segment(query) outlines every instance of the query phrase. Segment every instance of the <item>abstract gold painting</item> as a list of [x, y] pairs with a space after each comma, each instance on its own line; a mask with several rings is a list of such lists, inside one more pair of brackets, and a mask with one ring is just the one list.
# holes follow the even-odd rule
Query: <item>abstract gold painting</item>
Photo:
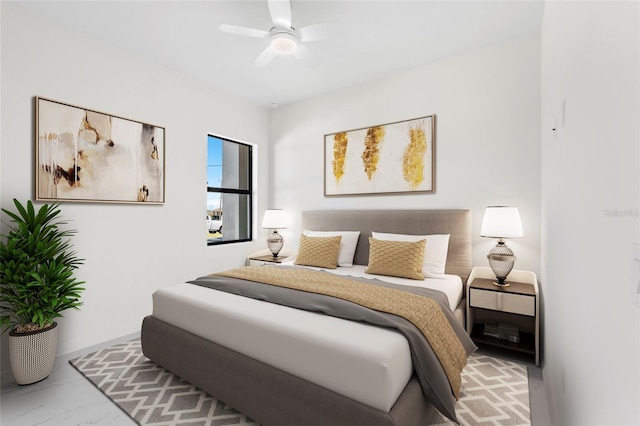
[[43, 98], [36, 97], [36, 110], [35, 150], [36, 156], [36, 199], [46, 201], [53, 200], [66, 201], [159, 204], [165, 203], [165, 128], [127, 119]]
[[328, 134], [324, 136], [325, 150], [325, 171], [324, 180], [325, 196], [376, 194], [412, 192], [434, 192], [435, 122], [435, 114], [424, 117], [364, 128]]

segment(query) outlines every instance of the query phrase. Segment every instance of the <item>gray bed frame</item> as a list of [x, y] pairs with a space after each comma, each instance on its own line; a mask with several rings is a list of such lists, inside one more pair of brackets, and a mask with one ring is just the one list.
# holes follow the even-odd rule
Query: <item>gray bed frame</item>
[[[384, 412], [365, 405], [188, 332], [148, 315], [143, 321], [141, 335], [143, 352], [148, 358], [265, 426], [352, 426], [356, 425], [379, 426], [415, 426], [428, 424], [435, 414], [435, 408], [424, 396], [416, 377], [413, 376], [390, 411]], [[361, 231], [354, 262], [358, 264], [367, 264], [369, 247], [368, 241], [371, 231], [422, 235], [431, 234], [450, 234], [446, 273], [459, 275], [465, 283], [471, 269], [471, 216], [468, 210], [327, 210], [302, 212], [302, 228], [312, 230]], [[463, 309], [457, 315], [464, 325], [461, 316]], [[465, 305], [463, 300], [458, 308]]]

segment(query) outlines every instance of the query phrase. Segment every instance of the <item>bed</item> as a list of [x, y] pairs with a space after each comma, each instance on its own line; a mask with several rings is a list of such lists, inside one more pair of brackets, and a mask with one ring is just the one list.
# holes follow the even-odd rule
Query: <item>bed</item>
[[[152, 360], [264, 425], [424, 425], [434, 416], [434, 402], [425, 397], [421, 383], [413, 372], [410, 357], [407, 368], [406, 340], [394, 331], [335, 318], [326, 318], [316, 313], [288, 312], [297, 310], [186, 284], [179, 284], [154, 293], [154, 313], [143, 320], [142, 341], [144, 354]], [[470, 212], [466, 210], [382, 210], [376, 211], [351, 210], [347, 211], [302, 211], [302, 228], [311, 231], [360, 231], [353, 259], [354, 269], [368, 264], [369, 241], [372, 231], [394, 234], [424, 235], [449, 234], [445, 273], [465, 283], [471, 268]], [[260, 328], [278, 322], [288, 329], [319, 330], [313, 338], [300, 337], [303, 330], [296, 330], [272, 337]], [[460, 323], [464, 323], [464, 302], [462, 289], [454, 302], [449, 300], [451, 311]], [[389, 368], [377, 373], [380, 361], [370, 354], [377, 351]], [[290, 348], [291, 358], [283, 361], [276, 348]], [[363, 390], [350, 390], [353, 382], [365, 382], [365, 395], [357, 394]], [[336, 378], [313, 376], [315, 372], [332, 372]], [[332, 351], [346, 351], [351, 358], [337, 358]], [[334, 385], [333, 381], [340, 381], [340, 377], [363, 377]], [[259, 327], [246, 321], [253, 315], [260, 319]], [[326, 352], [318, 352], [316, 340], [324, 342]], [[237, 335], [245, 336], [239, 343], [228, 339]], [[377, 350], [363, 349], [366, 345], [374, 346]], [[351, 333], [350, 337], [341, 337], [341, 333]], [[211, 304], [217, 304], [215, 311], [211, 312]], [[350, 268], [337, 268], [342, 272]]]

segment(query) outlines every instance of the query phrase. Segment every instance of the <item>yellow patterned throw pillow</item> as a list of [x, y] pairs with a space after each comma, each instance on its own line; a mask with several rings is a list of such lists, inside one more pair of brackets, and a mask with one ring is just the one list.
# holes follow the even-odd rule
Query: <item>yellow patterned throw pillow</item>
[[303, 234], [300, 237], [300, 242], [296, 260], [293, 263], [297, 265], [312, 266], [333, 269], [337, 267], [338, 258], [342, 236], [324, 237], [310, 237]]
[[370, 237], [369, 264], [366, 273], [406, 278], [418, 280], [424, 280], [423, 269], [423, 263], [426, 240], [421, 240], [416, 242], [394, 241], [379, 240]]

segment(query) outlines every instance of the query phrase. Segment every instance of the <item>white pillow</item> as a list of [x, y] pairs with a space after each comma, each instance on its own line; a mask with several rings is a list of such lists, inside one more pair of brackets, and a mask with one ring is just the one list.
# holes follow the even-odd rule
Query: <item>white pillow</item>
[[372, 232], [372, 237], [381, 240], [389, 240], [414, 242], [426, 239], [425, 252], [423, 266], [423, 272], [426, 278], [444, 278], [447, 255], [450, 234], [416, 235], [396, 234]]
[[360, 233], [360, 231], [319, 231], [303, 230], [303, 234], [310, 237], [323, 237], [342, 236], [338, 260], [338, 266], [343, 267], [352, 267], [356, 248]]

